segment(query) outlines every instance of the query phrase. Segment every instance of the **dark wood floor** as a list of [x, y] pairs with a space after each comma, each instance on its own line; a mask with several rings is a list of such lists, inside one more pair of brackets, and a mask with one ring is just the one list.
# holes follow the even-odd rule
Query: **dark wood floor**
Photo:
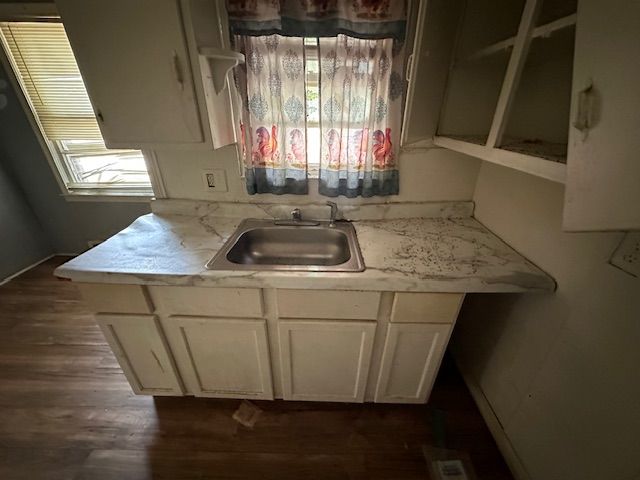
[[112, 353], [83, 305], [73, 284], [55, 279], [51, 272], [64, 258], [49, 260], [0, 288], [0, 479], [72, 479], [76, 480], [129, 479], [425, 479], [429, 478], [422, 450], [423, 444], [458, 450], [469, 454], [479, 479], [504, 480], [512, 478], [457, 371], [448, 359], [443, 366], [428, 406], [363, 405], [299, 402], [255, 402], [264, 411], [252, 430], [242, 426], [231, 418], [240, 401], [189, 398], [152, 398], [133, 395]]

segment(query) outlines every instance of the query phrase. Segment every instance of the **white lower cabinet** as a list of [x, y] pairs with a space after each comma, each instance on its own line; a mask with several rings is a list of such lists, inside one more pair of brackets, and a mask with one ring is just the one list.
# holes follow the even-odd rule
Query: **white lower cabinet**
[[387, 403], [423, 403], [427, 401], [464, 296], [456, 293], [414, 293], [293, 290], [189, 287], [91, 284], [81, 287], [89, 306], [97, 313], [96, 318], [134, 391], [139, 394], [156, 395], [189, 395], [224, 398], [269, 399], [348, 402], [372, 401]]
[[285, 400], [303, 400], [353, 402], [363, 402], [369, 369], [376, 326], [375, 322], [316, 320], [279, 320], [278, 327], [280, 350], [280, 364], [282, 371], [283, 396]]
[[153, 315], [141, 315], [97, 314], [96, 319], [130, 384], [135, 393], [151, 395], [169, 395], [174, 396], [183, 394], [183, 390], [159, 326], [157, 318]]
[[433, 324], [389, 323], [375, 395], [375, 402], [386, 403], [424, 403], [427, 399], [434, 381], [451, 332], [452, 326], [447, 324]]
[[266, 325], [266, 321], [261, 319], [225, 319], [206, 317], [178, 316], [169, 316], [163, 320], [166, 333], [179, 369], [188, 388], [195, 396], [236, 398], [273, 399], [272, 381]]

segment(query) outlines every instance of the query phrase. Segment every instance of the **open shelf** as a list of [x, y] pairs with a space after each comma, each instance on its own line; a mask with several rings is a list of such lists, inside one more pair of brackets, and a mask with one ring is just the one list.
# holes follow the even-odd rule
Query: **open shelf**
[[559, 183], [564, 183], [566, 176], [566, 165], [559, 160], [566, 157], [566, 151], [563, 157], [557, 154], [567, 145], [557, 144], [550, 144], [542, 142], [531, 142], [514, 139], [504, 139], [509, 144], [499, 148], [493, 148], [480, 143], [483, 137], [475, 136], [437, 136], [433, 139], [435, 145], [469, 155], [494, 163], [509, 167]]
[[240, 53], [231, 50], [214, 47], [198, 47], [198, 54], [207, 59], [210, 67], [210, 77], [217, 95], [224, 89], [228, 72], [234, 67], [244, 62], [244, 55]]
[[503, 143], [499, 148], [505, 150], [530, 156], [539, 158], [557, 163], [566, 164], [567, 144], [565, 143], [543, 141], [539, 139], [529, 139], [523, 138], [503, 137]]
[[[555, 32], [572, 26], [576, 24], [577, 15], [574, 12], [573, 14], [557, 19], [549, 23], [534, 28], [532, 32], [532, 38], [547, 37]], [[460, 61], [464, 62], [475, 61], [494, 54], [507, 51], [515, 45], [516, 37], [512, 36], [476, 51]]]
[[510, 58], [510, 52], [505, 50], [503, 54], [485, 56], [474, 62], [456, 62], [455, 59], [465, 58], [480, 48], [492, 45], [504, 38], [509, 38], [516, 35], [525, 3], [525, 0], [468, 0], [460, 21], [454, 54], [447, 80], [447, 87], [439, 119], [437, 134], [441, 136], [452, 137], [460, 135], [478, 137], [477, 142], [484, 144], [488, 138]]
[[566, 163], [568, 137], [570, 118], [570, 105], [574, 48], [575, 27], [571, 26], [548, 37], [533, 38], [524, 63], [519, 81], [514, 86], [512, 104], [504, 120], [504, 133], [497, 141], [496, 147], [502, 149], [539, 157], [556, 162]]

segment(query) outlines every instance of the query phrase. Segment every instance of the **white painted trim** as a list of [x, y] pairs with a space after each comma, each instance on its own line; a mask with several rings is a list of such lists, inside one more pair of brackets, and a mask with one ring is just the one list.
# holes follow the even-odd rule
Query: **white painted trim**
[[510, 441], [508, 437], [480, 386], [475, 381], [468, 370], [464, 367], [463, 362], [458, 361], [454, 356], [455, 362], [464, 380], [466, 385], [478, 408], [504, 459], [512, 474], [516, 480], [532, 480], [523, 463]]
[[84, 193], [70, 193], [66, 194], [62, 194], [65, 200], [71, 202], [91, 202], [114, 203], [150, 203], [155, 198], [154, 195], [146, 194], [133, 195], [131, 194], [106, 194]]
[[159, 164], [154, 150], [143, 150], [143, 154], [155, 197], [159, 199], [168, 198], [165, 184]]
[[15, 278], [46, 261], [54, 257], [54, 256], [63, 255], [54, 253], [49, 255], [46, 257], [34, 263], [7, 277], [0, 281], [0, 286], [1, 286], [9, 282]]
[[503, 135], [516, 92], [532, 38], [532, 34], [538, 14], [542, 2], [538, 0], [527, 0], [524, 9], [518, 31], [516, 36], [513, 50], [511, 54], [494, 115], [492, 124], [486, 145], [490, 147], [500, 146]]
[[60, 159], [58, 159], [42, 134], [42, 129], [24, 92], [24, 89], [16, 74], [16, 71], [5, 49], [4, 42], [0, 41], [0, 60], [13, 88], [17, 98], [21, 105], [33, 132], [39, 144], [53, 174], [62, 194], [67, 194], [69, 193], [65, 183], [60, 173], [61, 166], [59, 165]]
[[555, 182], [564, 184], [566, 180], [566, 164], [555, 162], [539, 157], [532, 156], [497, 148], [491, 148], [487, 146], [475, 144], [443, 136], [437, 136], [433, 138], [435, 145], [476, 157], [489, 162], [494, 163], [550, 180]]

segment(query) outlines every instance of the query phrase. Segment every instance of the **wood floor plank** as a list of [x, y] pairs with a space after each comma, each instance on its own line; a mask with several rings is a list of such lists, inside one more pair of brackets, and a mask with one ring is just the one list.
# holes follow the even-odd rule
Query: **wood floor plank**
[[480, 480], [508, 480], [512, 479], [460, 376], [450, 361], [445, 360], [428, 405], [392, 405], [265, 401], [254, 402], [264, 411], [253, 429], [244, 428], [231, 418], [240, 401], [182, 397], [147, 397], [134, 395], [104, 338], [83, 304], [74, 283], [57, 280], [51, 273], [65, 258], [58, 257], [44, 262], [0, 288], [0, 480], [47, 479], [64, 480], [225, 479], [390, 479], [409, 480], [429, 478], [421, 445], [437, 443], [433, 421], [435, 411], [443, 419], [447, 446], [469, 453]]

